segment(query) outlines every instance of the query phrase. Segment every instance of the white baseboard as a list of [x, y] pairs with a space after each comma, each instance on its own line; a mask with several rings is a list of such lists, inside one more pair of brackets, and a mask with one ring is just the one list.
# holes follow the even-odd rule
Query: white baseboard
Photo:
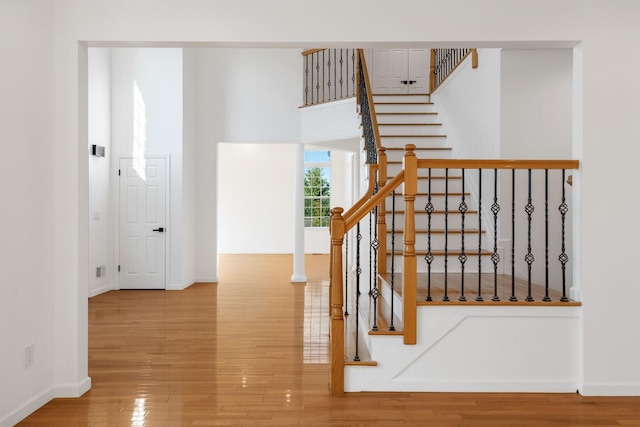
[[579, 390], [580, 394], [584, 396], [640, 396], [640, 384], [626, 384], [604, 383], [588, 383], [582, 385]]
[[54, 387], [51, 387], [46, 390], [38, 394], [2, 418], [0, 418], [0, 427], [12, 427], [43, 406], [54, 398], [55, 398], [55, 391]]
[[115, 289], [112, 283], [109, 284], [96, 289], [90, 290], [89, 289], [89, 293], [88, 297], [90, 298]]
[[196, 278], [195, 282], [198, 283], [218, 283], [218, 278], [214, 276], [212, 277], [202, 277]]
[[307, 278], [306, 275], [292, 275], [290, 281], [293, 283], [305, 283], [307, 282]]
[[196, 283], [195, 281], [191, 281], [183, 284], [169, 284], [166, 289], [167, 290], [183, 290]]
[[81, 396], [91, 389], [91, 377], [86, 377], [85, 379], [77, 383], [65, 384], [57, 384], [55, 387], [55, 398], [76, 398]]
[[450, 392], [497, 393], [518, 393], [522, 392], [531, 393], [575, 393], [578, 388], [577, 384], [570, 382], [555, 382], [551, 381], [545, 382], [529, 381], [518, 382], [498, 381], [445, 381], [425, 382], [389, 381], [373, 386], [366, 386], [345, 383], [345, 391], [350, 392], [362, 392], [366, 391], [377, 392]]

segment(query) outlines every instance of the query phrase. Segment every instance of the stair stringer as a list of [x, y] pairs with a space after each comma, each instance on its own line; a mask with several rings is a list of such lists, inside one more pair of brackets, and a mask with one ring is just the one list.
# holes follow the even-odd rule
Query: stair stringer
[[370, 336], [369, 348], [372, 360], [377, 361], [377, 366], [346, 366], [345, 371], [345, 391], [484, 392], [575, 392], [579, 385], [579, 330], [581, 307], [535, 306], [418, 306], [418, 336], [416, 345], [404, 345], [402, 336]]

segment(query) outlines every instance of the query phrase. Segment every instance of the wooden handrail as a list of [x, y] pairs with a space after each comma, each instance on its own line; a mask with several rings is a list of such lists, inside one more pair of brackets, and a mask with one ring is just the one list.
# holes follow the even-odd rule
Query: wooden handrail
[[404, 180], [404, 170], [399, 173], [391, 180], [377, 193], [372, 197], [358, 209], [348, 218], [344, 218], [345, 222], [345, 232], [352, 228], [380, 203], [380, 201], [392, 193]]
[[578, 169], [579, 165], [579, 160], [501, 160], [479, 159], [418, 159], [418, 168], [423, 169], [429, 168], [438, 169], [443, 169], [447, 168], [452, 169], [546, 169]]
[[326, 49], [322, 48], [318, 48], [320, 49], [309, 49], [302, 52], [301, 53], [302, 56], [306, 56], [310, 55], [314, 53], [320, 52]]

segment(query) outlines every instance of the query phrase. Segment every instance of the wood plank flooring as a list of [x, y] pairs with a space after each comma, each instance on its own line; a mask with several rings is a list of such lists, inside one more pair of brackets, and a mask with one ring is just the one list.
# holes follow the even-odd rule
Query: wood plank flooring
[[114, 291], [92, 298], [89, 303], [89, 370], [93, 388], [79, 399], [55, 399], [22, 422], [21, 426], [393, 426], [495, 426], [506, 425], [571, 426], [594, 425], [603, 426], [640, 425], [640, 398], [587, 398], [573, 394], [358, 393], [332, 396], [328, 388], [327, 342], [328, 257], [320, 255], [306, 257], [308, 284], [291, 284], [292, 261], [289, 255], [221, 255], [219, 284], [197, 284], [184, 291]]

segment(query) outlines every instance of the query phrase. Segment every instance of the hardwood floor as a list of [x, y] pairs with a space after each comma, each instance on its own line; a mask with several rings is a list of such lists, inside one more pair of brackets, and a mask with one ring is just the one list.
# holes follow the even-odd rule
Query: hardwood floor
[[291, 257], [283, 255], [227, 255], [221, 257], [220, 284], [197, 284], [184, 291], [114, 291], [92, 298], [89, 304], [89, 370], [93, 388], [79, 399], [55, 399], [23, 421], [20, 426], [397, 426], [511, 425], [564, 426], [596, 425], [601, 426], [640, 425], [640, 398], [587, 398], [573, 394], [358, 393], [332, 396], [328, 388], [327, 342], [328, 256], [315, 255], [306, 257], [308, 284], [289, 283], [292, 267]]

